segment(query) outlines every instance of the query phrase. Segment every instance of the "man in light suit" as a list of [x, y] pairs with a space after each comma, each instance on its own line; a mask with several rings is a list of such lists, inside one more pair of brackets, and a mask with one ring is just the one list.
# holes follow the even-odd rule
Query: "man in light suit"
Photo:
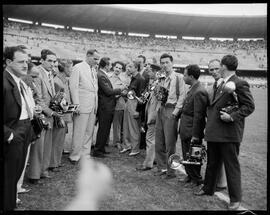
[[[152, 169], [154, 164], [155, 154], [155, 126], [156, 120], [157, 110], [156, 110], [158, 102], [154, 94], [154, 91], [152, 90], [148, 101], [147, 101], [145, 109], [145, 119], [147, 127], [146, 138], [146, 155], [144, 160], [142, 164], [136, 167], [137, 172], [138, 171], [146, 171]], [[156, 73], [161, 69], [159, 65], [153, 64], [152, 64], [150, 69], [149, 70], [149, 86], [154, 86], [156, 79]]]
[[96, 66], [99, 60], [99, 55], [97, 50], [93, 49], [87, 51], [86, 58], [83, 62], [76, 64], [73, 68], [70, 79], [70, 87], [71, 99], [73, 104], [78, 104], [79, 106], [75, 115], [74, 118], [72, 145], [72, 151], [69, 156], [70, 162], [75, 165], [80, 159], [82, 154], [90, 154], [91, 146], [91, 142], [94, 130], [95, 123], [98, 104], [98, 83], [96, 70]]
[[115, 95], [120, 95], [122, 91], [126, 87], [122, 87], [114, 89], [110, 81], [108, 76], [108, 72], [109, 72], [111, 67], [110, 58], [106, 57], [102, 57], [99, 63], [99, 69], [97, 74], [98, 76], [98, 109], [97, 114], [99, 125], [97, 133], [96, 143], [92, 155], [95, 157], [105, 157], [105, 154], [110, 153], [105, 151], [105, 145], [108, 140], [110, 132], [112, 120], [113, 120], [113, 116], [116, 103]]
[[15, 209], [16, 205], [17, 183], [23, 171], [26, 157], [31, 135], [31, 123], [30, 121], [33, 117], [34, 103], [31, 91], [23, 81], [21, 78], [27, 74], [27, 68], [28, 58], [26, 52], [19, 47], [6, 47], [4, 51], [4, 56], [6, 67], [3, 73], [3, 108], [4, 112], [3, 116], [4, 128], [4, 141], [2, 145], [3, 146], [4, 176], [3, 208], [5, 211]]
[[47, 49], [43, 49], [41, 52], [41, 64], [37, 67], [38, 73], [39, 71], [39, 76], [43, 83], [43, 87], [41, 89], [41, 98], [42, 102], [40, 104], [42, 108], [42, 111], [46, 117], [46, 120], [50, 125], [48, 129], [41, 133], [41, 137], [36, 142], [36, 143], [30, 152], [30, 165], [28, 173], [29, 182], [35, 184], [39, 183], [39, 178], [52, 178], [48, 173], [48, 169], [50, 164], [51, 156], [52, 144], [53, 116], [59, 117], [59, 114], [54, 111], [50, 108], [50, 102], [54, 95], [55, 95], [55, 91], [52, 71], [56, 60], [56, 55], [51, 51]]
[[[216, 186], [218, 175], [222, 162], [224, 162], [230, 201], [228, 209], [233, 210], [237, 210], [240, 206], [242, 196], [241, 192], [241, 175], [240, 166], [238, 158], [240, 146], [243, 136], [245, 120], [245, 117], [249, 116], [255, 109], [254, 101], [247, 82], [239, 78], [235, 73], [238, 65], [238, 61], [236, 57], [232, 55], [227, 55], [222, 58], [220, 72], [224, 81], [213, 95], [207, 111], [207, 121], [205, 133], [205, 140], [207, 141], [208, 151], [208, 166], [205, 175], [204, 187], [194, 194], [197, 195], [213, 195], [216, 188]], [[227, 113], [221, 109], [234, 103], [237, 100], [238, 108], [230, 113]]]
[[[204, 136], [204, 130], [206, 122], [206, 111], [208, 95], [206, 90], [203, 86], [198, 79], [200, 75], [200, 69], [198, 65], [195, 64], [186, 66], [184, 73], [184, 80], [187, 85], [190, 85], [189, 91], [187, 93], [183, 103], [183, 108], [181, 116], [180, 127], [180, 135], [182, 147], [182, 151], [184, 160], [187, 160], [187, 153], [189, 152], [191, 143], [195, 143], [198, 145], [202, 145], [202, 140]], [[185, 165], [187, 176], [184, 180], [185, 183], [190, 183], [196, 186], [200, 185], [202, 182], [201, 169], [201, 165]]]

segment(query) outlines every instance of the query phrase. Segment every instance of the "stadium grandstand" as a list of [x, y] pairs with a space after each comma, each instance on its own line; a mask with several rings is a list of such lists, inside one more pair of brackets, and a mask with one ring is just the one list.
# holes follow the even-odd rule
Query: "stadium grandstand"
[[[83, 59], [87, 48], [96, 48], [103, 55], [108, 55], [114, 60], [126, 60], [140, 54], [159, 59], [160, 53], [167, 52], [173, 55], [176, 69], [180, 69], [191, 63], [197, 63], [204, 71], [209, 60], [215, 58], [220, 58], [226, 54], [235, 54], [239, 60], [239, 70], [243, 70], [248, 76], [253, 76], [255, 70], [261, 76], [266, 76], [267, 62], [266, 16], [253, 16], [249, 17], [233, 16], [214, 16], [179, 14], [125, 9], [109, 5], [3, 5], [4, 39], [4, 45], [26, 44], [31, 50], [32, 56], [39, 58], [42, 48], [48, 48], [54, 51], [59, 58], [69, 58], [77, 62]], [[18, 19], [28, 20], [23, 23], [16, 21]], [[228, 38], [224, 40], [218, 40], [219, 37]], [[254, 38], [248, 41], [244, 38]], [[189, 35], [187, 40], [185, 35]]]

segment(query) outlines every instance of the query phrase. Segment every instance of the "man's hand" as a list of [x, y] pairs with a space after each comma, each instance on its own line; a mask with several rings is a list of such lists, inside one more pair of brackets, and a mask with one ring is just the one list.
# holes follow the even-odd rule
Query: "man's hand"
[[78, 106], [77, 108], [74, 112], [74, 114], [80, 115], [80, 108]]
[[233, 120], [231, 116], [229, 116], [231, 115], [223, 111], [220, 111], [221, 116], [220, 114], [221, 121], [222, 120], [225, 122], [232, 122]]
[[54, 111], [52, 112], [52, 116], [58, 117], [62, 117], [63, 115], [64, 114], [60, 114]]
[[128, 90], [129, 89], [125, 88], [121, 91], [121, 96], [126, 96], [128, 92]]
[[192, 136], [191, 141], [192, 142], [198, 142], [199, 140], [199, 138]]
[[81, 168], [78, 178], [77, 183], [78, 194], [77, 195], [72, 202], [66, 209], [69, 210], [97, 210], [99, 201], [111, 190], [112, 182], [112, 174], [109, 168], [104, 164], [100, 162], [96, 161], [91, 158], [82, 157], [80, 162]]

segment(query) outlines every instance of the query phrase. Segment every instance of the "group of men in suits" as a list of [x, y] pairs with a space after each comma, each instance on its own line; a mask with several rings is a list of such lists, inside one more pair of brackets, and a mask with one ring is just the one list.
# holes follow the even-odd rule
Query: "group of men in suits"
[[[196, 185], [205, 184], [195, 195], [213, 195], [216, 188], [219, 174], [223, 161], [224, 163], [230, 199], [229, 209], [236, 209], [240, 206], [241, 198], [241, 182], [240, 165], [238, 159], [240, 143], [242, 140], [244, 128], [244, 119], [254, 111], [254, 102], [247, 82], [234, 75], [238, 65], [237, 57], [231, 55], [227, 55], [223, 57], [217, 70], [221, 77], [218, 85], [214, 85], [212, 90], [208, 92], [199, 81], [200, 73], [200, 68], [194, 64], [186, 67], [183, 75], [173, 70], [173, 57], [166, 53], [160, 56], [160, 66], [153, 63], [150, 70], [145, 70], [145, 57], [140, 55], [137, 60], [129, 62], [126, 66], [127, 74], [132, 78], [129, 84], [118, 84], [112, 83], [109, 73], [111, 69], [111, 60], [107, 57], [100, 58], [98, 51], [93, 48], [87, 51], [85, 60], [73, 67], [69, 83], [71, 101], [78, 106], [73, 116], [73, 126], [72, 149], [68, 158], [72, 164], [77, 164], [83, 155], [90, 155], [95, 125], [97, 121], [99, 125], [97, 133], [96, 143], [91, 156], [104, 158], [107, 153], [105, 146], [108, 141], [112, 122], [118, 126], [114, 132], [114, 143], [121, 153], [131, 150], [130, 156], [138, 155], [141, 138], [141, 122], [143, 121], [147, 124], [146, 141], [146, 156], [144, 162], [135, 169], [139, 171], [151, 170], [155, 160], [157, 164], [157, 171], [153, 174], [170, 179], [176, 177], [175, 170], [171, 168], [168, 162], [169, 157], [176, 152], [176, 143], [179, 132], [181, 139], [183, 158], [187, 158], [191, 143], [202, 144], [203, 137], [207, 142], [207, 167], [204, 182], [201, 175], [201, 166], [191, 165], [185, 165], [187, 176], [184, 180], [185, 183], [192, 183]], [[30, 121], [33, 117], [35, 104], [32, 94], [20, 79], [27, 73], [27, 53], [19, 47], [6, 47], [4, 54], [6, 66], [4, 73], [4, 146], [5, 175], [4, 206], [5, 210], [13, 210], [16, 205], [16, 184], [21, 175], [25, 161], [28, 146], [31, 141], [32, 126]], [[52, 75], [53, 68], [57, 59], [55, 54], [49, 50], [42, 50], [41, 55], [41, 65], [37, 67], [43, 84], [39, 87], [42, 110], [50, 124], [50, 128], [43, 131], [40, 137], [31, 148], [28, 176], [33, 183], [37, 183], [40, 178], [49, 178], [49, 171], [53, 146], [53, 124], [54, 117], [62, 117], [50, 108], [50, 102], [56, 92]], [[144, 105], [138, 98], [147, 87], [151, 86], [154, 82], [167, 90], [168, 94], [165, 102], [160, 100], [153, 89], [150, 93], [150, 97]], [[223, 108], [233, 103], [237, 99], [238, 109], [228, 114]], [[163, 72], [165, 76], [162, 82], [157, 79], [156, 72]], [[115, 107], [122, 97], [123, 108], [117, 112]], [[114, 63], [123, 70], [125, 66], [121, 61]], [[133, 99], [127, 99], [127, 95], [130, 90], [133, 94]], [[123, 137], [121, 138], [121, 128], [118, 123], [122, 123]], [[233, 83], [234, 88], [230, 90], [228, 83]], [[117, 73], [114, 80], [119, 81]], [[180, 117], [180, 127], [178, 132], [178, 125]]]

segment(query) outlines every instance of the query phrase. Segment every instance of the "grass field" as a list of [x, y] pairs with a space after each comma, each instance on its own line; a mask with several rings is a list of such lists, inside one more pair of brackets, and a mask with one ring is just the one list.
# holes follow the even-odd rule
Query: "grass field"
[[[126, 154], [123, 155], [118, 153], [116, 148], [109, 147], [108, 150], [112, 152], [104, 159], [97, 159], [109, 166], [113, 174], [114, 180], [112, 190], [100, 204], [99, 210], [184, 210], [226, 210], [226, 203], [220, 200], [215, 196], [206, 196], [198, 197], [193, 195], [195, 188], [186, 187], [175, 179], [165, 180], [153, 175], [153, 171], [139, 172], [135, 171], [135, 166], [144, 160], [145, 151], [135, 157], [130, 157]], [[242, 178], [243, 201], [242, 205], [249, 210], [267, 210], [267, 89], [262, 89], [252, 88], [252, 92], [255, 99], [256, 111], [246, 119], [246, 124], [243, 141], [240, 150], [240, 158]], [[23, 210], [61, 210], [66, 207], [74, 196], [76, 191], [75, 184], [79, 166], [74, 166], [69, 163], [65, 155], [62, 160], [65, 165], [61, 172], [51, 173], [53, 179], [42, 179], [44, 183], [41, 185], [31, 185], [25, 182], [26, 186], [32, 190], [28, 193], [18, 195], [22, 202], [17, 209]], [[177, 152], [181, 154], [180, 143], [178, 139], [177, 146]], [[179, 172], [177, 172], [177, 178], [185, 177]], [[205, 164], [202, 169], [202, 174], [204, 177]]]

